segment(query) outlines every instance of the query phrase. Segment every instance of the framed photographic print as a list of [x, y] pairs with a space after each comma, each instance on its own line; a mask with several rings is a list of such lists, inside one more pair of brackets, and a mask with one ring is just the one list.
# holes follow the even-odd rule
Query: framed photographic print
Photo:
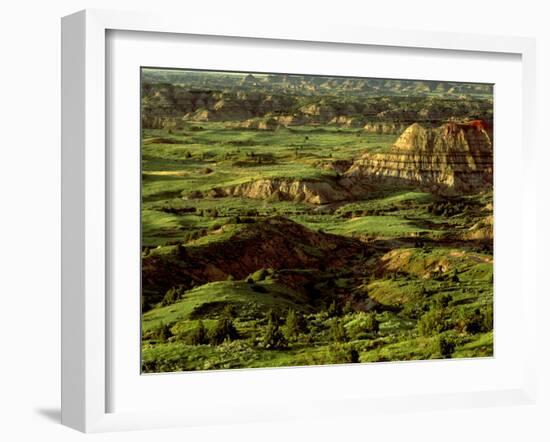
[[493, 85], [429, 81], [151, 68], [141, 69], [142, 371], [146, 373], [239, 368], [315, 365], [461, 357], [493, 356]]
[[532, 402], [535, 387], [531, 335], [535, 292], [525, 256], [534, 245], [529, 192], [534, 184], [529, 174], [534, 87], [533, 43], [530, 39], [335, 28], [331, 31], [209, 26], [201, 22], [182, 26], [174, 18], [86, 10], [63, 19], [63, 423], [83, 431], [237, 422], [417, 409]]

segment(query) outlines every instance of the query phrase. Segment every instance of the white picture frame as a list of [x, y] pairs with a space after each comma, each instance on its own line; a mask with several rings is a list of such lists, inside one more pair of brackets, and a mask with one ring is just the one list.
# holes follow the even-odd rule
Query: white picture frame
[[[521, 57], [522, 91], [521, 147], [523, 163], [521, 257], [535, 252], [534, 207], [534, 175], [530, 173], [534, 152], [535, 68], [535, 44], [533, 39], [409, 31], [394, 31], [338, 26], [316, 28], [313, 24], [296, 29], [282, 25], [214, 23], [198, 19], [182, 24], [177, 17], [92, 10], [87, 10], [62, 18], [62, 366], [62, 423], [84, 432], [208, 424], [218, 422], [248, 422], [299, 417], [351, 414], [367, 414], [375, 409], [391, 412], [408, 410], [532, 403], [536, 395], [534, 339], [527, 339], [521, 361], [524, 371], [520, 385], [511, 384], [505, 388], [457, 393], [434, 392], [424, 395], [378, 397], [375, 404], [371, 398], [331, 398], [313, 403], [308, 410], [259, 409], [251, 402], [239, 404], [231, 413], [210, 416], [200, 410], [192, 416], [177, 409], [133, 412], [108, 412], [108, 394], [111, 388], [108, 372], [110, 354], [107, 333], [110, 315], [106, 289], [108, 282], [107, 244], [111, 240], [107, 226], [109, 201], [107, 139], [106, 125], [108, 84], [106, 80], [107, 52], [106, 37], [109, 31], [135, 31], [168, 34], [193, 35], [331, 43], [385, 47], [420, 48], [448, 51], [469, 51], [479, 53], [514, 54]], [[536, 325], [528, 317], [535, 317], [536, 295], [533, 272], [522, 257], [521, 307], [524, 335], [534, 337]], [[273, 370], [261, 376], [277, 376]]]

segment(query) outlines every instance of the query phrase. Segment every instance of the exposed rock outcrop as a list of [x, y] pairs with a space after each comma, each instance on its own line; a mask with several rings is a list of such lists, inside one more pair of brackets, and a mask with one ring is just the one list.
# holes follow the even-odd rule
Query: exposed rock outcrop
[[304, 106], [300, 108], [300, 112], [307, 116], [316, 118], [320, 122], [327, 122], [336, 116], [336, 112], [334, 110], [332, 106], [322, 103], [317, 104], [312, 104]]
[[369, 122], [364, 125], [363, 129], [366, 133], [381, 134], [391, 134], [400, 135], [407, 127], [407, 125], [403, 123], [395, 123]]
[[493, 215], [489, 215], [476, 223], [466, 232], [463, 234], [463, 238], [467, 240], [493, 240]]
[[288, 126], [308, 124], [310, 123], [311, 119], [305, 116], [300, 114], [301, 115], [283, 115], [274, 117], [278, 122], [280, 125], [284, 126]]
[[273, 179], [261, 179], [225, 188], [214, 189], [217, 197], [230, 196], [236, 196], [255, 199], [261, 199], [279, 201], [289, 201], [304, 202], [312, 204], [326, 204], [332, 202], [348, 200], [351, 194], [345, 189], [334, 182], [314, 180], [300, 180], [288, 178], [275, 178]]
[[322, 160], [315, 166], [324, 170], [335, 172], [341, 174], [348, 170], [351, 166], [353, 162], [346, 160]]
[[243, 101], [228, 97], [220, 100], [213, 106], [213, 111], [216, 115], [216, 119], [220, 121], [233, 120], [242, 120], [246, 118], [250, 118], [252, 114], [249, 108], [250, 108], [249, 104], [247, 100], [243, 100]]
[[142, 115], [141, 122], [142, 120], [142, 128], [147, 129], [178, 129], [184, 127], [185, 123], [181, 117], [174, 117], [152, 116]]
[[385, 153], [366, 153], [348, 170], [342, 183], [347, 187], [352, 186], [356, 181], [381, 179], [424, 186], [435, 190], [458, 191], [472, 191], [492, 185], [493, 175], [493, 148], [488, 126], [480, 120], [466, 123], [449, 122], [435, 129], [428, 129], [416, 123], [409, 126], [397, 140], [391, 150]]
[[254, 119], [250, 119], [240, 122], [230, 124], [228, 127], [237, 128], [249, 129], [260, 130], [277, 130], [280, 126], [277, 120], [273, 118], [258, 118]]
[[351, 128], [360, 128], [364, 123], [364, 118], [360, 116], [353, 116], [342, 115], [333, 118], [328, 124], [334, 125]]
[[469, 119], [474, 118], [492, 119], [492, 86], [480, 84], [369, 79], [353, 79], [288, 75], [203, 75], [193, 72], [177, 74], [177, 78], [161, 74], [154, 79], [151, 72], [144, 74], [141, 93], [142, 115], [148, 117], [184, 117], [190, 121], [240, 121], [250, 118], [293, 115], [304, 124], [313, 125], [330, 123], [344, 126], [361, 127], [370, 122], [364, 130], [368, 132], [395, 133], [389, 126], [393, 123], [404, 124], [415, 121], [424, 121], [428, 124], [438, 124], [451, 118]]

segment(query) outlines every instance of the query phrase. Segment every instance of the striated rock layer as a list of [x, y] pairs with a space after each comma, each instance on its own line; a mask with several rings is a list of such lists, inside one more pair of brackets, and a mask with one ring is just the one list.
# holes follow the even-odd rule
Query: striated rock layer
[[390, 151], [383, 153], [367, 153], [353, 163], [341, 183], [347, 187], [361, 181], [381, 179], [424, 186], [435, 189], [465, 192], [492, 186], [493, 176], [493, 150], [490, 130], [484, 122], [478, 120], [466, 123], [449, 122], [438, 128], [428, 129], [416, 123], [408, 127], [397, 140]]
[[400, 135], [408, 126], [404, 123], [382, 123], [370, 122], [364, 125], [363, 129], [366, 133], [379, 134], [389, 134]]
[[324, 204], [337, 201], [344, 201], [350, 199], [350, 193], [335, 183], [326, 181], [310, 180], [303, 180], [279, 178], [273, 179], [261, 179], [225, 188], [221, 189], [215, 189], [216, 196], [237, 196], [254, 199], [260, 199], [276, 201], [287, 201], [304, 202], [312, 204]]

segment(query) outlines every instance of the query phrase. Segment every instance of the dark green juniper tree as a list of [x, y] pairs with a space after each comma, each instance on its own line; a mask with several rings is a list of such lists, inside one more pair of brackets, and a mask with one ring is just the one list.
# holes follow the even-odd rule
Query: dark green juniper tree
[[365, 328], [367, 332], [375, 334], [379, 332], [379, 325], [380, 325], [375, 313], [371, 312], [372, 313], [367, 314], [365, 321]]
[[445, 313], [443, 309], [439, 308], [435, 308], [430, 310], [421, 317], [417, 324], [417, 327], [420, 334], [424, 336], [427, 336], [439, 333], [444, 330], [445, 324]]
[[193, 345], [200, 345], [208, 343], [207, 332], [202, 320], [198, 320], [198, 326], [194, 329], [189, 338], [190, 343]]
[[262, 345], [267, 349], [283, 349], [287, 347], [288, 343], [285, 337], [280, 328], [279, 324], [279, 320], [273, 310], [269, 310], [267, 314], [267, 324], [262, 340]]
[[342, 311], [344, 315], [349, 314], [354, 312], [353, 304], [351, 300], [347, 300], [346, 303], [345, 303]]
[[293, 309], [289, 309], [286, 319], [284, 327], [284, 335], [287, 340], [290, 341], [294, 340], [300, 333], [300, 328], [299, 319], [296, 313]]
[[341, 321], [337, 319], [335, 319], [332, 323], [330, 329], [330, 333], [331, 337], [334, 342], [344, 342], [347, 340], [347, 336], [346, 331]]
[[448, 333], [444, 333], [440, 335], [439, 334], [437, 344], [439, 348], [440, 355], [444, 358], [451, 358], [456, 346], [456, 338], [452, 334]]
[[335, 317], [340, 315], [341, 311], [340, 307], [336, 300], [333, 300], [329, 306], [327, 310], [329, 317]]
[[168, 324], [164, 324], [161, 322], [157, 331], [157, 339], [162, 342], [167, 342], [169, 338], [173, 336], [170, 326]]
[[211, 331], [209, 338], [209, 340], [212, 344], [217, 345], [222, 344], [225, 340], [230, 341], [238, 339], [239, 335], [237, 330], [234, 325], [232, 320], [225, 316], [218, 320], [216, 325]]
[[161, 302], [161, 306], [166, 306], [174, 303], [180, 300], [183, 296], [185, 292], [184, 288], [180, 286], [174, 286], [169, 289], [165, 294]]

